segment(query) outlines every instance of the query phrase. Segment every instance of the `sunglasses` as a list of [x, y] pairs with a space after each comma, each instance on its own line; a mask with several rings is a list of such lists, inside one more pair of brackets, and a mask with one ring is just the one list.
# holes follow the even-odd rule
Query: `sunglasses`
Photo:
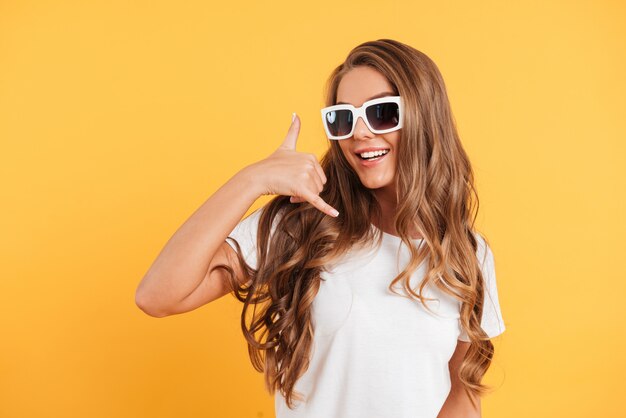
[[323, 123], [327, 136], [331, 140], [340, 140], [348, 138], [352, 136], [355, 128], [357, 119], [361, 117], [371, 132], [375, 134], [382, 134], [394, 131], [402, 128], [403, 124], [403, 104], [400, 96], [388, 96], [367, 101], [360, 107], [356, 108], [352, 105], [348, 104], [343, 104], [335, 105], [323, 108], [321, 112]]

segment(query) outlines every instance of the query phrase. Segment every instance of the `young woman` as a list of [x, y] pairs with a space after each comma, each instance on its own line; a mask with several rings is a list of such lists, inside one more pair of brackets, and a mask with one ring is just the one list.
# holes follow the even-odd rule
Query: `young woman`
[[[314, 154], [295, 151], [301, 121], [295, 115], [284, 142], [273, 154], [241, 170], [206, 201], [170, 239], [137, 288], [137, 305], [148, 314], [160, 317], [189, 311], [231, 292], [243, 303], [242, 327], [255, 369], [264, 372], [267, 389], [275, 395], [276, 417], [480, 417], [480, 397], [490, 389], [480, 381], [490, 365], [495, 350], [490, 340], [505, 330], [498, 299], [493, 253], [484, 237], [473, 227], [478, 204], [471, 165], [457, 133], [441, 73], [431, 59], [412, 47], [388, 38], [359, 44], [332, 73], [326, 87], [326, 104], [320, 115], [330, 144], [319, 165]], [[279, 195], [242, 220], [259, 195]]]

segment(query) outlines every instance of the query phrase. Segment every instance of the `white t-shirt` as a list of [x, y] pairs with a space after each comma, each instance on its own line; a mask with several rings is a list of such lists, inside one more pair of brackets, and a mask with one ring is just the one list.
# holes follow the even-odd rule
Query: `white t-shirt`
[[[424, 287], [424, 296], [440, 300], [426, 302], [436, 315], [425, 309], [418, 301], [389, 292], [388, 286], [410, 259], [408, 249], [397, 236], [383, 233], [382, 245], [377, 249], [363, 249], [348, 252], [328, 273], [321, 272], [322, 281], [312, 307], [314, 338], [309, 369], [296, 383], [295, 389], [305, 396], [305, 401], [296, 401], [295, 411], [288, 408], [280, 392], [275, 393], [275, 410], [277, 418], [313, 417], [334, 418], [410, 418], [435, 418], [446, 400], [451, 386], [448, 363], [457, 345], [457, 340], [470, 341], [460, 327], [460, 302], [433, 286]], [[491, 338], [504, 332], [505, 327], [499, 307], [493, 254], [480, 235], [476, 234], [479, 243], [477, 253], [487, 285], [481, 326]], [[244, 259], [253, 267], [257, 268], [256, 237], [259, 217], [264, 208], [260, 208], [241, 221], [230, 234], [241, 244]], [[411, 287], [416, 290], [425, 273], [426, 265], [425, 261], [411, 276]], [[401, 281], [394, 287], [398, 293], [406, 295]], [[416, 246], [421, 243], [422, 239], [415, 239]]]

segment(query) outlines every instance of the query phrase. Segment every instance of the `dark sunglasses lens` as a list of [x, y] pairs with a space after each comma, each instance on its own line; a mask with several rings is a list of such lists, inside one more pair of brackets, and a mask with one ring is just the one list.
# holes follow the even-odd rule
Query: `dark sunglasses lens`
[[351, 111], [344, 109], [333, 111], [327, 112], [325, 116], [325, 121], [329, 131], [334, 136], [341, 136], [349, 134], [352, 129], [353, 121], [353, 115]]
[[397, 103], [380, 103], [367, 107], [366, 114], [368, 120], [373, 129], [378, 130], [383, 130], [395, 127], [399, 124], [399, 107]]

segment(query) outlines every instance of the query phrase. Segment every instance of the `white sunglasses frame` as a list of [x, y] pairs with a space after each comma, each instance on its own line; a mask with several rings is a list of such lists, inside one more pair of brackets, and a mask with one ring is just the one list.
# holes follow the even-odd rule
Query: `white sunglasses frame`
[[[365, 102], [358, 108], [350, 104], [343, 104], [335, 105], [323, 108], [321, 111], [322, 120], [324, 129], [329, 140], [340, 140], [349, 138], [353, 135], [358, 118], [361, 117], [370, 131], [375, 134], [382, 134], [401, 129], [403, 126], [403, 102], [400, 96], [384, 96], [384, 97], [373, 99]], [[367, 119], [365, 111], [369, 106], [381, 103], [389, 103], [389, 102], [398, 104], [399, 112], [399, 123], [395, 127], [382, 130], [374, 130]], [[326, 114], [331, 111], [336, 111], [339, 110], [351, 110], [353, 114], [353, 122], [351, 130], [348, 134], [341, 136], [335, 136], [330, 133], [326, 120]]]

